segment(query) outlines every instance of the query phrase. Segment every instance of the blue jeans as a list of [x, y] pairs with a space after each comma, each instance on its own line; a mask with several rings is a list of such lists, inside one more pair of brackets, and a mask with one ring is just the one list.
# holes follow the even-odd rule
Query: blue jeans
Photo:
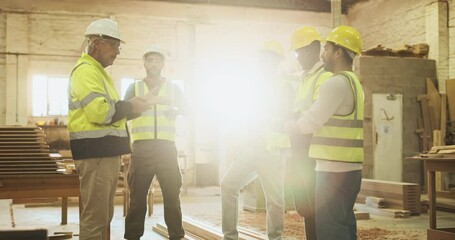
[[285, 158], [277, 154], [272, 154], [260, 148], [243, 148], [239, 153], [238, 157], [234, 160], [226, 174], [223, 178], [221, 184], [222, 216], [222, 229], [224, 236], [223, 240], [239, 240], [237, 228], [238, 218], [238, 204], [239, 190], [246, 184], [252, 181], [259, 175], [265, 196], [266, 206], [266, 214], [267, 234], [269, 240], [281, 240], [284, 227], [284, 209], [285, 211], [284, 190]]
[[318, 240], [357, 240], [357, 230], [355, 214], [354, 215], [353, 209], [356, 198], [360, 190], [361, 180], [361, 170], [356, 171], [344, 172], [316, 172], [316, 227]]

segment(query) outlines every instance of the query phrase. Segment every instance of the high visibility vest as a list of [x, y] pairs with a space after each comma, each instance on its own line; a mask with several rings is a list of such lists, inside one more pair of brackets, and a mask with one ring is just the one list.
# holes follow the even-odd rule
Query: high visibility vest
[[293, 108], [294, 112], [303, 112], [308, 110], [317, 98], [319, 93], [319, 86], [323, 84], [327, 79], [334, 75], [330, 72], [325, 71], [322, 66], [311, 74], [307, 76], [299, 86], [294, 99], [294, 104]]
[[[83, 53], [73, 69], [70, 78], [68, 93], [69, 112], [68, 113], [68, 128], [70, 141], [74, 159], [89, 157], [113, 156], [122, 154], [128, 152], [129, 146], [123, 146], [125, 142], [128, 143], [128, 136], [126, 126], [126, 118], [119, 120], [114, 123], [111, 120], [115, 112], [115, 104], [120, 98], [112, 79], [99, 62], [87, 54]], [[99, 151], [90, 150], [87, 146], [93, 143], [108, 144], [105, 138], [109, 138], [109, 143], [115, 146], [99, 146]], [[117, 145], [121, 146], [116, 149]], [[109, 148], [113, 149], [108, 151]]]
[[336, 161], [352, 163], [362, 163], [364, 159], [363, 138], [364, 99], [365, 100], [363, 89], [356, 75], [352, 72], [347, 71], [338, 74], [346, 76], [349, 80], [354, 97], [355, 103], [353, 112], [345, 116], [337, 115], [333, 115], [318, 131], [314, 133], [311, 143], [309, 156], [312, 158], [332, 161]]
[[[161, 86], [157, 96], [171, 98], [171, 105], [156, 104], [150, 109], [142, 113], [140, 117], [132, 120], [131, 125], [131, 132], [133, 141], [139, 140], [158, 139], [162, 140], [175, 141], [175, 120], [171, 112], [174, 111], [174, 87], [172, 83], [165, 81]], [[143, 96], [145, 95], [150, 91], [144, 81], [139, 81], [134, 83], [135, 85], [135, 96]]]
[[[266, 149], [269, 151], [273, 152], [277, 150], [281, 150], [288, 149], [291, 147], [290, 142], [289, 135], [285, 133], [269, 129], [266, 133], [265, 137], [266, 143]], [[275, 84], [275, 87], [270, 92], [275, 93], [278, 99], [272, 100], [275, 101], [280, 101], [282, 97], [282, 96], [278, 95], [280, 94], [279, 90], [283, 88], [285, 86], [282, 84], [286, 84], [286, 80], [282, 79], [278, 79], [279, 82]], [[284, 105], [280, 103], [275, 107], [282, 108], [287, 106], [282, 106]]]

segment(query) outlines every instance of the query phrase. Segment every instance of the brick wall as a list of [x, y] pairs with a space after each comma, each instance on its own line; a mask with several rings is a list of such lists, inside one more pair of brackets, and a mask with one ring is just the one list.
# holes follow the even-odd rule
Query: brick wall
[[[403, 147], [402, 151], [403, 157], [403, 181], [421, 183], [421, 172], [420, 163], [416, 161], [406, 161], [404, 158], [416, 155], [419, 151], [419, 139], [416, 133], [417, 125], [417, 119], [421, 118], [420, 107], [417, 101], [417, 95], [426, 93], [426, 77], [435, 78], [435, 60], [411, 58], [379, 57], [364, 56], [356, 59], [355, 63], [356, 73], [360, 76], [365, 93], [365, 116], [364, 129], [365, 137], [364, 142], [365, 150], [364, 177], [373, 178], [374, 158], [374, 141], [375, 132], [373, 131], [372, 114], [372, 94], [377, 93], [387, 93], [403, 94], [403, 113], [402, 117], [403, 123], [403, 139], [402, 141]], [[387, 159], [382, 160], [387, 162]]]
[[433, 0], [402, 0], [398, 1], [394, 0], [378, 0], [374, 1], [367, 1], [358, 3], [351, 8], [348, 13], [348, 20], [349, 24], [357, 28], [361, 34], [365, 49], [379, 45], [381, 45], [392, 48], [400, 47], [406, 44], [412, 44], [423, 43], [426, 41], [425, 36], [425, 6]]

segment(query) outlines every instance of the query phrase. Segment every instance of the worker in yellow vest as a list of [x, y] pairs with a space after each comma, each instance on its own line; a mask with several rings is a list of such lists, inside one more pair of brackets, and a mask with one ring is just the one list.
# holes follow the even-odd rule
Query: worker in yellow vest
[[85, 34], [86, 51], [77, 62], [71, 73], [69, 85], [69, 98], [68, 129], [72, 154], [80, 180], [81, 199], [82, 211], [80, 218], [80, 234], [79, 239], [83, 240], [92, 239], [107, 239], [108, 234], [107, 230], [114, 213], [114, 197], [117, 185], [120, 168], [120, 155], [130, 153], [130, 141], [127, 133], [126, 124], [127, 116], [144, 111], [150, 107], [154, 100], [150, 99], [150, 103], [140, 98], [132, 98], [128, 101], [121, 101], [113, 80], [104, 69], [113, 63], [119, 53], [119, 48], [122, 41], [117, 23], [110, 19], [100, 19], [91, 23], [87, 28]]
[[182, 215], [180, 201], [180, 189], [182, 185], [182, 179], [178, 163], [178, 157], [175, 142], [175, 121], [178, 114], [183, 113], [186, 109], [182, 91], [174, 84], [160, 75], [166, 61], [166, 51], [158, 45], [152, 45], [146, 49], [143, 55], [144, 66], [147, 74], [145, 78], [130, 85], [125, 95], [125, 100], [138, 96], [147, 98], [152, 97], [158, 98], [160, 102], [147, 111], [142, 113], [139, 117], [131, 121], [131, 131], [133, 143], [132, 161], [129, 168], [128, 181], [130, 192], [130, 206], [125, 221], [124, 239], [140, 239], [144, 232], [144, 227], [147, 204], [147, 197], [150, 186], [154, 177], [158, 179], [163, 196], [164, 218], [168, 229], [169, 239], [183, 239], [185, 234], [182, 224]]
[[[239, 240], [239, 234], [237, 229], [238, 217], [238, 204], [239, 190], [244, 186], [259, 176], [265, 194], [266, 210], [266, 229], [269, 240], [281, 240], [283, 232], [285, 203], [284, 198], [284, 182], [286, 155], [290, 148], [289, 138], [283, 131], [282, 127], [285, 118], [292, 105], [292, 98], [286, 100], [285, 98], [292, 96], [292, 89], [290, 85], [286, 87], [283, 79], [278, 76], [277, 69], [280, 63], [284, 58], [284, 52], [280, 43], [276, 41], [266, 41], [261, 49], [260, 54], [260, 76], [254, 93], [250, 93], [252, 97], [242, 104], [248, 105], [257, 100], [258, 105], [252, 104], [253, 109], [249, 109], [255, 119], [243, 119], [246, 125], [244, 138], [239, 137], [238, 141], [242, 143], [237, 152], [235, 158], [226, 173], [221, 182], [222, 220], [222, 229], [224, 236], [223, 240]], [[254, 95], [258, 99], [252, 99]]]
[[316, 159], [316, 227], [318, 240], [350, 240], [357, 239], [356, 220], [353, 211], [353, 207], [360, 188], [362, 175], [361, 170], [364, 157], [363, 139], [364, 91], [356, 74], [352, 72], [352, 65], [355, 56], [361, 53], [362, 44], [360, 36], [357, 30], [348, 26], [339, 26], [331, 31], [327, 38], [322, 56], [325, 70], [335, 73], [320, 86], [318, 97], [308, 110], [303, 112], [297, 122], [289, 121], [285, 128], [292, 132], [299, 132], [303, 134], [313, 134], [309, 152], [310, 158]]
[[[291, 38], [291, 48], [295, 54], [303, 71], [302, 80], [295, 95], [293, 112], [298, 116], [309, 109], [318, 96], [319, 88], [327, 79], [333, 75], [331, 72], [326, 71], [320, 58], [322, 38], [317, 30], [313, 27], [303, 26], [294, 31]], [[292, 154], [290, 162], [288, 166], [290, 170], [291, 187], [296, 210], [304, 219], [306, 240], [316, 240], [315, 203], [315, 184], [316, 178], [314, 169], [316, 165], [315, 159], [309, 157], [309, 151], [312, 134], [301, 134], [297, 132], [290, 135], [292, 148]]]

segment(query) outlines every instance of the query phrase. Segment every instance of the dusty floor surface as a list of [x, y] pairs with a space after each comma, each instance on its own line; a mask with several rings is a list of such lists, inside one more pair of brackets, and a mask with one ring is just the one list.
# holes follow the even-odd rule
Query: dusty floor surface
[[[377, 239], [384, 240], [415, 240], [426, 239], [426, 229], [428, 226], [428, 214], [422, 214], [422, 215], [404, 219], [395, 219], [371, 215], [371, 219], [358, 221], [358, 240], [373, 240]], [[50, 234], [57, 231], [67, 231], [78, 232], [78, 207], [74, 205], [69, 206], [68, 221], [68, 225], [60, 225], [60, 207], [56, 206], [36, 207], [30, 208], [23, 205], [14, 205], [14, 217], [17, 229], [43, 228], [47, 229]], [[182, 193], [182, 210], [184, 215], [190, 216], [219, 228], [221, 221], [221, 208], [219, 192], [219, 188], [215, 187], [207, 188], [189, 189], [187, 193]], [[290, 211], [286, 213], [284, 239], [290, 240], [295, 239], [304, 239], [304, 232], [303, 221], [296, 212]], [[254, 229], [258, 231], [265, 232], [265, 213], [256, 213], [241, 211], [240, 216], [240, 225]], [[152, 226], [159, 222], [163, 222], [163, 207], [161, 203], [154, 204], [154, 214], [150, 217], [146, 217], [146, 228], [143, 239], [150, 239], [154, 240], [165, 239], [152, 231]], [[114, 218], [111, 225], [111, 239], [115, 240], [119, 240], [123, 239], [124, 220], [122, 212], [123, 208], [121, 204], [116, 205]], [[9, 210], [9, 200], [0, 200], [0, 230], [12, 229], [11, 224]], [[455, 214], [444, 212], [438, 212], [438, 227], [454, 227], [455, 223]], [[77, 235], [71, 239], [78, 240]]]

